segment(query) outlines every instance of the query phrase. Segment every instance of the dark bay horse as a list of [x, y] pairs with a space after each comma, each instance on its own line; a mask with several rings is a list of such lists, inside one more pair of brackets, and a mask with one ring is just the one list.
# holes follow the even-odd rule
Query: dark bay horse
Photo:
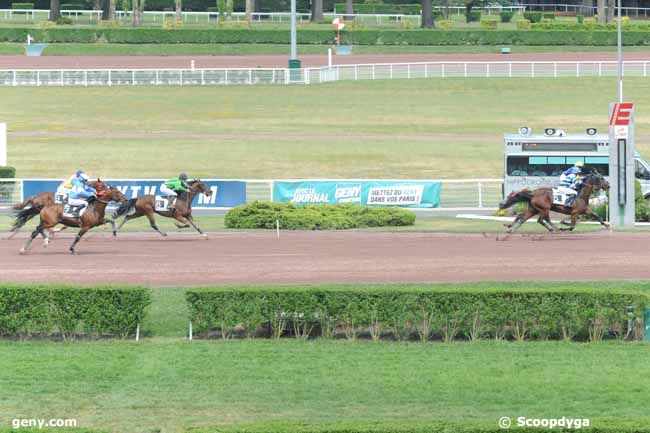
[[[38, 194], [30, 196], [22, 202], [13, 206], [13, 208], [16, 212], [14, 221], [8, 239], [10, 239], [29, 221], [35, 216], [39, 214], [42, 209], [46, 206], [55, 204], [55, 192], [43, 192]], [[99, 192], [105, 190], [105, 184], [100, 178], [95, 181], [88, 184]], [[64, 227], [58, 231], [65, 229]]]
[[144, 216], [148, 218], [151, 227], [163, 236], [168, 235], [157, 227], [154, 213], [169, 218], [175, 218], [177, 228], [186, 228], [191, 226], [204, 237], [207, 235], [193, 222], [192, 211], [192, 203], [195, 195], [201, 193], [211, 197], [212, 191], [205, 183], [200, 180], [193, 180], [188, 182], [189, 191], [179, 193], [175, 205], [175, 211], [155, 211], [155, 195], [146, 195], [126, 201], [112, 216], [116, 219], [123, 215], [126, 215], [118, 227], [118, 231], [127, 221]]
[[[588, 202], [592, 192], [600, 190], [609, 190], [609, 184], [603, 176], [596, 172], [591, 172], [584, 177], [577, 197], [571, 206], [553, 204], [553, 194], [551, 188], [539, 188], [532, 191], [526, 189], [511, 193], [505, 202], [499, 204], [499, 209], [506, 209], [519, 202], [528, 202], [528, 207], [526, 211], [518, 215], [508, 227], [508, 233], [514, 232], [526, 221], [534, 216], [539, 215], [538, 222], [551, 232], [559, 230], [574, 230], [579, 215], [588, 214], [598, 220], [602, 226], [609, 227], [591, 208]], [[570, 216], [571, 221], [567, 228], [559, 228], [550, 221], [550, 211]]]
[[114, 221], [105, 219], [105, 209], [110, 201], [125, 202], [125, 197], [119, 189], [110, 187], [106, 187], [104, 191], [98, 192], [97, 196], [88, 207], [80, 218], [72, 218], [64, 216], [64, 205], [59, 204], [55, 204], [44, 207], [40, 212], [40, 222], [19, 252], [25, 255], [29, 250], [34, 239], [40, 234], [44, 237], [44, 246], [49, 245], [49, 236], [46, 230], [48, 230], [58, 224], [62, 224], [68, 227], [81, 227], [70, 249], [71, 254], [76, 254], [75, 247], [85, 233], [92, 228], [110, 223], [113, 229], [113, 236], [117, 236]]

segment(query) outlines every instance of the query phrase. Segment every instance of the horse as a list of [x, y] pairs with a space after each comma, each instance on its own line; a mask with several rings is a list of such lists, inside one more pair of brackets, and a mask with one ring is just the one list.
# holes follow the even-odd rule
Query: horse
[[70, 248], [71, 254], [76, 254], [75, 246], [86, 232], [92, 228], [109, 223], [112, 225], [113, 237], [117, 236], [114, 221], [105, 219], [105, 210], [108, 203], [112, 201], [123, 202], [127, 199], [119, 189], [107, 186], [105, 190], [97, 193], [97, 197], [88, 205], [88, 207], [81, 217], [77, 218], [67, 217], [63, 215], [64, 211], [64, 205], [59, 204], [55, 204], [44, 207], [40, 212], [40, 223], [32, 233], [19, 252], [25, 255], [29, 250], [34, 239], [40, 234], [44, 237], [44, 246], [46, 247], [49, 243], [49, 236], [46, 231], [58, 224], [62, 224], [68, 227], [81, 227]]
[[[506, 209], [519, 202], [528, 202], [528, 207], [526, 211], [518, 215], [512, 223], [506, 226], [508, 233], [513, 233], [526, 221], [535, 215], [539, 215], [538, 222], [551, 232], [558, 231], [571, 231], [576, 227], [578, 215], [588, 214], [595, 218], [604, 228], [609, 226], [599, 215], [592, 210], [589, 204], [589, 199], [593, 191], [604, 190], [609, 190], [610, 185], [602, 175], [595, 171], [584, 176], [577, 196], [572, 206], [553, 204], [553, 193], [551, 188], [539, 188], [532, 191], [525, 189], [510, 194], [505, 202], [499, 203], [499, 209]], [[556, 212], [570, 216], [571, 221], [566, 228], [559, 228], [550, 221], [550, 211]]]
[[129, 200], [117, 209], [113, 216], [114, 220], [126, 214], [123, 220], [118, 227], [119, 231], [127, 221], [144, 216], [148, 218], [151, 227], [164, 237], [168, 235], [158, 228], [154, 215], [155, 214], [170, 218], [174, 218], [177, 222], [174, 224], [179, 228], [186, 228], [191, 226], [203, 236], [208, 236], [193, 222], [192, 211], [192, 203], [194, 198], [197, 193], [202, 193], [209, 197], [212, 195], [212, 190], [203, 182], [199, 178], [188, 182], [189, 191], [179, 193], [175, 205], [175, 211], [155, 211], [155, 195], [145, 195]]
[[[38, 194], [30, 196], [22, 202], [17, 204], [12, 207], [16, 212], [14, 222], [10, 230], [10, 234], [7, 239], [13, 238], [22, 227], [35, 216], [39, 214], [44, 207], [55, 204], [55, 192], [43, 192]], [[95, 181], [88, 184], [99, 192], [105, 190], [106, 185], [100, 178]], [[65, 226], [59, 229], [51, 231], [51, 234], [57, 231], [65, 230]]]

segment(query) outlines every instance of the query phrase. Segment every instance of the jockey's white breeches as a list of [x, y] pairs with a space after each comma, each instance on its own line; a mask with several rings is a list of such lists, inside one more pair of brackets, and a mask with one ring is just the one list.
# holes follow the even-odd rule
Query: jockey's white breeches
[[560, 193], [568, 195], [576, 195], [577, 193], [577, 191], [571, 188], [560, 186], [558, 186], [557, 189]]
[[164, 184], [162, 184], [161, 188], [160, 186], [160, 191], [163, 196], [177, 196], [177, 193], [169, 188]]
[[68, 199], [68, 204], [74, 206], [87, 206], [88, 204], [87, 200], [83, 199], [75, 198], [77, 199], [69, 198]]

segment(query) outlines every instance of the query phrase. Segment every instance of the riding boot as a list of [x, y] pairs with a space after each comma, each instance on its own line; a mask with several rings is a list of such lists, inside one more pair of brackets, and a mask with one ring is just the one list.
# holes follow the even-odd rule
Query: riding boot
[[173, 213], [174, 211], [175, 213], [175, 207], [176, 197], [174, 196], [169, 196], [169, 201], [168, 210]]

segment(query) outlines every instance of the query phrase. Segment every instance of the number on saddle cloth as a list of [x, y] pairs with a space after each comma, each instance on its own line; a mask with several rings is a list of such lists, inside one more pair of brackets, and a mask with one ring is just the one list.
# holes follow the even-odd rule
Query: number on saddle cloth
[[156, 195], [155, 198], [155, 211], [162, 212], [167, 211], [169, 206], [169, 200], [164, 196]]
[[74, 218], [80, 218], [85, 212], [88, 208], [88, 206], [76, 206], [68, 204], [65, 204], [64, 207], [63, 217]]
[[55, 205], [56, 204], [65, 204], [67, 203], [68, 195], [67, 193], [57, 192], [56, 191], [54, 198]]

